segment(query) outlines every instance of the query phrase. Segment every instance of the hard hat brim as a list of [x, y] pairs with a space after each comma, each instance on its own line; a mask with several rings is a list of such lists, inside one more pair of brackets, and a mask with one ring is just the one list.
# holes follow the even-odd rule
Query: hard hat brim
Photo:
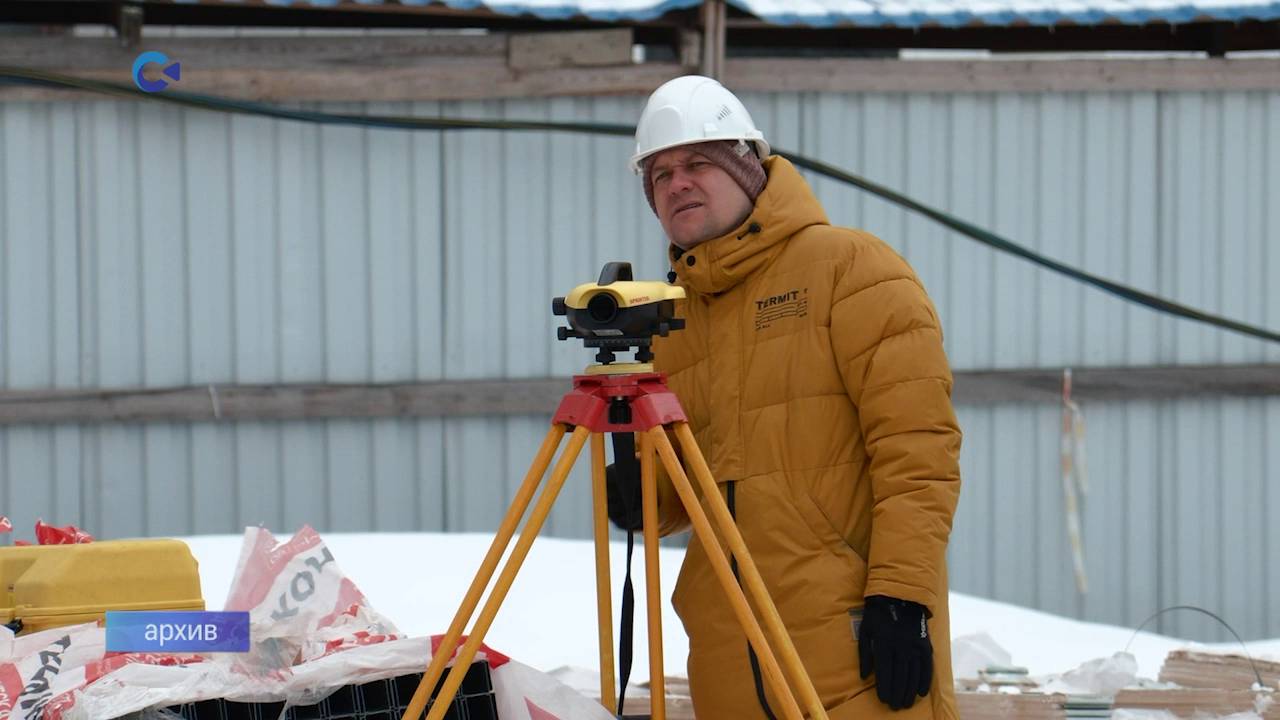
[[757, 133], [759, 137], [744, 137], [740, 134], [735, 133], [722, 136], [710, 136], [683, 140], [670, 143], [649, 149], [644, 152], [633, 155], [630, 161], [630, 168], [637, 176], [643, 172], [641, 162], [646, 158], [669, 149], [707, 142], [740, 140], [754, 144], [757, 154], [762, 161], [768, 157], [771, 151], [769, 143], [763, 138], [763, 133]]

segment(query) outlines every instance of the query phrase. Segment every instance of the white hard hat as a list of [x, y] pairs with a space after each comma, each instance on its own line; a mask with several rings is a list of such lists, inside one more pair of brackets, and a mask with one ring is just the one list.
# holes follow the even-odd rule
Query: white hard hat
[[741, 101], [714, 79], [690, 74], [670, 80], [655, 90], [649, 98], [636, 128], [636, 148], [629, 164], [637, 174], [641, 172], [641, 161], [648, 156], [669, 148], [714, 140], [742, 140], [754, 143], [759, 157], [763, 160], [769, 156], [770, 148], [762, 133], [755, 125]]

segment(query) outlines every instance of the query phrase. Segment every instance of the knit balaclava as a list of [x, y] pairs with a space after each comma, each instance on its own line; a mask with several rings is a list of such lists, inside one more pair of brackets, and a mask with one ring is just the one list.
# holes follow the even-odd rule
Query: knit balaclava
[[[689, 149], [697, 151], [728, 174], [742, 188], [753, 204], [766, 185], [767, 176], [761, 162], [751, 145], [742, 141], [709, 141], [688, 146]], [[641, 163], [645, 196], [652, 209], [657, 212], [653, 193], [652, 166], [656, 153], [644, 159]]]

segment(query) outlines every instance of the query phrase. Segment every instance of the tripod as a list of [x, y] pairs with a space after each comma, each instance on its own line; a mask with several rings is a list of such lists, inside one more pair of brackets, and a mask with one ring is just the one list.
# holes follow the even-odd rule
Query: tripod
[[[802, 711], [790, 687], [795, 686], [811, 718], [826, 720], [825, 710], [805, 670], [690, 429], [677, 397], [667, 386], [664, 377], [647, 364], [597, 364], [573, 379], [573, 389], [563, 397], [547, 434], [447, 632], [418, 687], [402, 720], [418, 720], [427, 703], [431, 689], [436, 686], [479, 602], [566, 433], [573, 431], [515, 546], [427, 716], [427, 720], [442, 720], [564, 483], [586, 442], [591, 440], [593, 507], [602, 706], [617, 716], [613, 668], [612, 613], [605, 478], [604, 433], [635, 432], [639, 440], [648, 621], [651, 719], [665, 720], [658, 548], [658, 521], [655, 453], [660, 458], [698, 537], [709, 548], [722, 548], [712, 527], [714, 522], [740, 566], [745, 588], [763, 615], [764, 631], [756, 619], [723, 551], [706, 553], [738, 621], [759, 658], [767, 682], [781, 702], [782, 715], [790, 720], [802, 720]], [[667, 434], [669, 429], [677, 438], [712, 517], [707, 516]], [[781, 665], [769, 642], [781, 653]]]

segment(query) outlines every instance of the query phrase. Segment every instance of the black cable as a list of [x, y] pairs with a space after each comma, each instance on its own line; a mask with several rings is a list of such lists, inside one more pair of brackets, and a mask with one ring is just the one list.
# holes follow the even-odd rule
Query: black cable
[[[292, 110], [250, 101], [242, 101], [174, 90], [148, 94], [130, 86], [10, 66], [0, 66], [0, 80], [53, 88], [86, 90], [131, 99], [144, 99], [219, 112], [250, 114], [295, 121], [388, 129], [419, 130], [484, 130], [558, 132], [578, 132], [629, 137], [634, 135], [634, 126], [605, 123], [556, 122], [355, 115]], [[775, 148], [775, 152], [786, 157], [795, 165], [858, 188], [927, 217], [960, 234], [1000, 251], [1014, 255], [1047, 269], [1156, 311], [1272, 342], [1280, 342], [1280, 333], [1205, 312], [1069, 266], [866, 179], [823, 162]]]

